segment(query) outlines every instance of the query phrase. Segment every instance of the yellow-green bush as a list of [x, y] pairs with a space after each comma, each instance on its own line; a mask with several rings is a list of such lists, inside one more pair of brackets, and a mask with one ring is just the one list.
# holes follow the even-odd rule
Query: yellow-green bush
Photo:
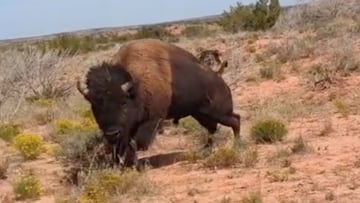
[[261, 142], [272, 142], [281, 141], [288, 131], [286, 125], [282, 122], [278, 120], [270, 118], [266, 118], [268, 119], [261, 119], [257, 121], [252, 125], [250, 134], [253, 139], [258, 143]]
[[38, 198], [40, 196], [41, 192], [41, 186], [40, 182], [36, 176], [34, 174], [30, 173], [27, 173], [23, 175], [13, 184], [13, 191], [17, 200], [34, 199]]
[[14, 138], [13, 143], [15, 147], [21, 154], [25, 159], [35, 159], [43, 152], [44, 148], [44, 143], [41, 137], [37, 135], [33, 134], [25, 134], [21, 133], [23, 134], [19, 134]]
[[80, 203], [94, 203], [107, 202], [111, 197], [115, 197], [117, 195], [123, 194], [130, 190], [136, 183], [138, 179], [139, 175], [137, 171], [133, 170], [129, 170], [122, 173], [117, 171], [109, 170], [103, 170], [105, 171], [100, 171], [92, 175], [92, 176], [84, 185], [83, 190], [78, 199]]
[[4, 124], [0, 126], [0, 138], [4, 140], [4, 141], [11, 142], [16, 135], [20, 133], [19, 125], [12, 123], [8, 123], [10, 124]]
[[67, 134], [75, 132], [84, 132], [93, 131], [97, 129], [97, 125], [95, 121], [93, 119], [89, 118], [85, 118], [80, 122], [76, 121], [67, 119], [60, 119], [56, 121], [55, 126], [55, 132], [58, 134]]

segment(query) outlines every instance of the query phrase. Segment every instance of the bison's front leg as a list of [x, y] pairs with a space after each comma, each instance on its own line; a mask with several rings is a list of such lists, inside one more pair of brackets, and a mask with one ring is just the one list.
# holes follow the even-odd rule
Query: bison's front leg
[[154, 120], [147, 121], [141, 124], [138, 128], [133, 138], [135, 140], [137, 148], [137, 150], [141, 150], [143, 151], [147, 150], [150, 144], [151, 144], [155, 137], [157, 132], [157, 130], [160, 124], [162, 123], [163, 119], [152, 119]]
[[132, 139], [131, 140], [126, 150], [125, 149], [124, 158], [124, 163], [125, 167], [134, 167], [132, 166], [138, 167], [138, 162], [137, 153], [136, 155], [137, 150], [136, 141]]

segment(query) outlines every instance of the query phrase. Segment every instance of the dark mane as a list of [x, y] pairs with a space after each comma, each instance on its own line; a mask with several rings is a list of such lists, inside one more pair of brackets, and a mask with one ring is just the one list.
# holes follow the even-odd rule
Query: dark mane
[[120, 86], [121, 85], [125, 82], [131, 80], [131, 77], [129, 73], [119, 64], [111, 64], [107, 62], [103, 62], [102, 64], [91, 67], [88, 72], [86, 78], [86, 84], [90, 94], [93, 95], [101, 95], [105, 92], [113, 89]]

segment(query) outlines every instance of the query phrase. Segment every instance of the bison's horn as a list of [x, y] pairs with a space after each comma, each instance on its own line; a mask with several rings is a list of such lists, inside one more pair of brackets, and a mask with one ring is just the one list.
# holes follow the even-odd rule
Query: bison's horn
[[79, 78], [77, 78], [77, 88], [80, 93], [86, 98], [87, 98], [88, 93], [86, 89], [81, 86], [81, 83]]
[[122, 90], [125, 92], [127, 92], [132, 86], [132, 82], [128, 81], [130, 82], [127, 82], [122, 85], [121, 86]]

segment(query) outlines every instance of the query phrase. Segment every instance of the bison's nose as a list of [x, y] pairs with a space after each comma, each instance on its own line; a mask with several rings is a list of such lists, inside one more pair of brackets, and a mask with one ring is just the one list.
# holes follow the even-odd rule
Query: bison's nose
[[120, 133], [120, 128], [116, 127], [111, 127], [109, 128], [103, 133], [107, 136], [111, 136], [116, 135]]

